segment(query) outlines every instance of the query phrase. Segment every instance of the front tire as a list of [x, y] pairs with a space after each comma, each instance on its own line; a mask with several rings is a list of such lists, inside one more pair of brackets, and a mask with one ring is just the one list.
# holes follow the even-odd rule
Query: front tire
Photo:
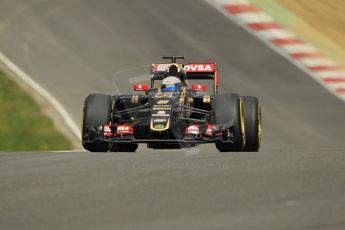
[[[221, 152], [242, 151], [245, 145], [245, 140], [244, 117], [243, 112], [242, 99], [236, 94], [221, 94], [215, 96], [213, 106], [215, 114], [215, 124], [218, 126], [224, 126], [226, 127], [232, 125], [223, 131], [223, 137], [224, 141], [217, 141], [215, 144], [217, 149]], [[231, 139], [231, 142], [228, 140]]]
[[246, 140], [245, 151], [257, 152], [259, 150], [261, 143], [261, 138], [262, 134], [261, 127], [261, 107], [258, 98], [250, 96], [244, 96], [243, 98], [242, 96], [245, 121], [245, 126]]
[[111, 95], [97, 94], [89, 94], [85, 100], [83, 113], [82, 134], [82, 144], [85, 149], [91, 152], [107, 152], [109, 149], [109, 144], [102, 142], [87, 142], [89, 137], [88, 132], [89, 127], [94, 126], [92, 127], [103, 126], [107, 124], [111, 121], [112, 103]]

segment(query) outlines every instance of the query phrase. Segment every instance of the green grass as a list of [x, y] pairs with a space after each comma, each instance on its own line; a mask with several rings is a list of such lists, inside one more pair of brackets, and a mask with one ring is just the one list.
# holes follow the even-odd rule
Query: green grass
[[295, 23], [296, 19], [296, 15], [283, 6], [276, 0], [249, 0], [254, 4], [262, 9], [270, 15], [278, 22], [282, 24], [283, 26], [290, 27]]
[[31, 97], [30, 97], [13, 81], [0, 70], [0, 151], [39, 151], [62, 150], [67, 150], [72, 149], [72, 144], [60, 133], [55, 129], [52, 120], [43, 114], [38, 106]]

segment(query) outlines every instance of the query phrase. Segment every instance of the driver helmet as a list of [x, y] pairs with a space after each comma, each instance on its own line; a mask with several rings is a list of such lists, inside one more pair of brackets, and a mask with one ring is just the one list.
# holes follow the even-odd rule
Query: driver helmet
[[180, 79], [174, 76], [169, 76], [165, 78], [164, 78], [162, 82], [161, 88], [162, 92], [174, 92], [179, 91], [182, 87], [182, 83]]

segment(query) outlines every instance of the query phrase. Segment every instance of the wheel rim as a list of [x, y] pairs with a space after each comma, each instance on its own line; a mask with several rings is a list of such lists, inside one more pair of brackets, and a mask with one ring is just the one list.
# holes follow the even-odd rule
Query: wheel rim
[[262, 123], [261, 118], [261, 104], [259, 101], [258, 108], [258, 136], [259, 146], [261, 145], [262, 137], [262, 125], [261, 121]]
[[240, 100], [240, 122], [242, 137], [242, 147], [244, 147], [246, 143], [245, 127], [244, 113], [243, 106], [243, 102], [241, 97]]

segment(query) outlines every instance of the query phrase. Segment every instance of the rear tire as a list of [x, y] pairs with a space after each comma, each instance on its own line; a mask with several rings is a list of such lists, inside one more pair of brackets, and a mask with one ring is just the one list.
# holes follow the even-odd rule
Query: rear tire
[[245, 143], [245, 139], [244, 120], [242, 102], [241, 98], [236, 94], [220, 94], [215, 97], [213, 106], [215, 114], [215, 125], [220, 126], [230, 124], [232, 124], [232, 130], [228, 129], [223, 132], [223, 138], [227, 139], [229, 134], [233, 133], [233, 143], [227, 142], [219, 141], [215, 143], [217, 149], [221, 152], [239, 151], [243, 150]]
[[261, 107], [258, 98], [250, 96], [244, 96], [243, 98], [242, 96], [245, 121], [246, 143], [245, 147], [245, 151], [248, 151], [255, 152], [259, 150], [261, 142]]
[[102, 142], [98, 143], [94, 142], [85, 142], [87, 137], [88, 131], [88, 127], [93, 126], [103, 126], [107, 124], [111, 121], [112, 103], [111, 96], [107, 95], [99, 94], [89, 94], [85, 100], [83, 113], [82, 136], [82, 144], [85, 149], [91, 152], [107, 152], [109, 149], [109, 144]]

